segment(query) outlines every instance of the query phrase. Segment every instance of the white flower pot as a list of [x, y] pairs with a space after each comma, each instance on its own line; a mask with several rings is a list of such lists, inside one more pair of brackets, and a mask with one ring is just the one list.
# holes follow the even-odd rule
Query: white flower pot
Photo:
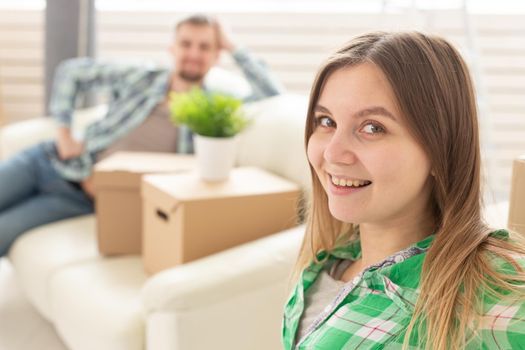
[[237, 137], [223, 138], [208, 137], [199, 135], [194, 135], [195, 152], [197, 160], [197, 167], [201, 178], [206, 181], [221, 181], [227, 179], [235, 161]]

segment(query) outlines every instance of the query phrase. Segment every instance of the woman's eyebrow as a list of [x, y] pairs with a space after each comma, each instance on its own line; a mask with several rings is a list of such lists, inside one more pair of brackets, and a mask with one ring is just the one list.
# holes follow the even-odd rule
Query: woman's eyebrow
[[329, 110], [325, 107], [321, 105], [317, 104], [314, 108], [314, 111], [317, 112], [321, 112], [329, 114], [331, 114]]
[[397, 122], [397, 120], [393, 114], [383, 107], [379, 106], [374, 106], [372, 107], [366, 108], [362, 110], [355, 113], [353, 117], [360, 118], [365, 117], [369, 115], [379, 115], [384, 116], [393, 120], [393, 121]]
[[[398, 122], [397, 121], [396, 117], [385, 108], [380, 106], [373, 106], [361, 110], [353, 114], [354, 118], [362, 118], [371, 115], [379, 115], [384, 116], [391, 119], [396, 122]], [[314, 107], [314, 112], [319, 112], [328, 114], [332, 114], [331, 113], [327, 108], [319, 104]]]

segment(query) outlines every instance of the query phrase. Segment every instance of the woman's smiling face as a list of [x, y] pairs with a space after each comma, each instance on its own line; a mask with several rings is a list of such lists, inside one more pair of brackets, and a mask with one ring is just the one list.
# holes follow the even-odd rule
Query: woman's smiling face
[[428, 207], [431, 189], [430, 178], [430, 161], [423, 149], [409, 132], [406, 119], [400, 113], [393, 90], [381, 70], [370, 62], [339, 69], [332, 73], [326, 81], [314, 110], [314, 127], [308, 143], [308, 158], [316, 173], [327, 195], [331, 214], [336, 218], [344, 222], [358, 224], [387, 224], [419, 215], [423, 215]]

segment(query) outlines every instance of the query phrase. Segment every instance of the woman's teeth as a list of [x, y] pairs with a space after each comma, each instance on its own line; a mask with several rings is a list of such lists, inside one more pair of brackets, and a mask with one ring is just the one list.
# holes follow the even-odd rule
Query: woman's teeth
[[360, 187], [365, 186], [371, 184], [371, 182], [366, 180], [355, 180], [339, 178], [332, 176], [331, 175], [331, 180], [333, 184], [337, 186], [354, 187]]

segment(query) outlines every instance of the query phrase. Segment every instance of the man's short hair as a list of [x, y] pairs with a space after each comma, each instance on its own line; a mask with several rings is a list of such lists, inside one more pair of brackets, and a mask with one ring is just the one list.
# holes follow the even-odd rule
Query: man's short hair
[[183, 18], [175, 25], [175, 31], [177, 31], [182, 25], [189, 24], [199, 26], [214, 26], [217, 22], [215, 18], [209, 15], [198, 13], [200, 14], [193, 14]]

